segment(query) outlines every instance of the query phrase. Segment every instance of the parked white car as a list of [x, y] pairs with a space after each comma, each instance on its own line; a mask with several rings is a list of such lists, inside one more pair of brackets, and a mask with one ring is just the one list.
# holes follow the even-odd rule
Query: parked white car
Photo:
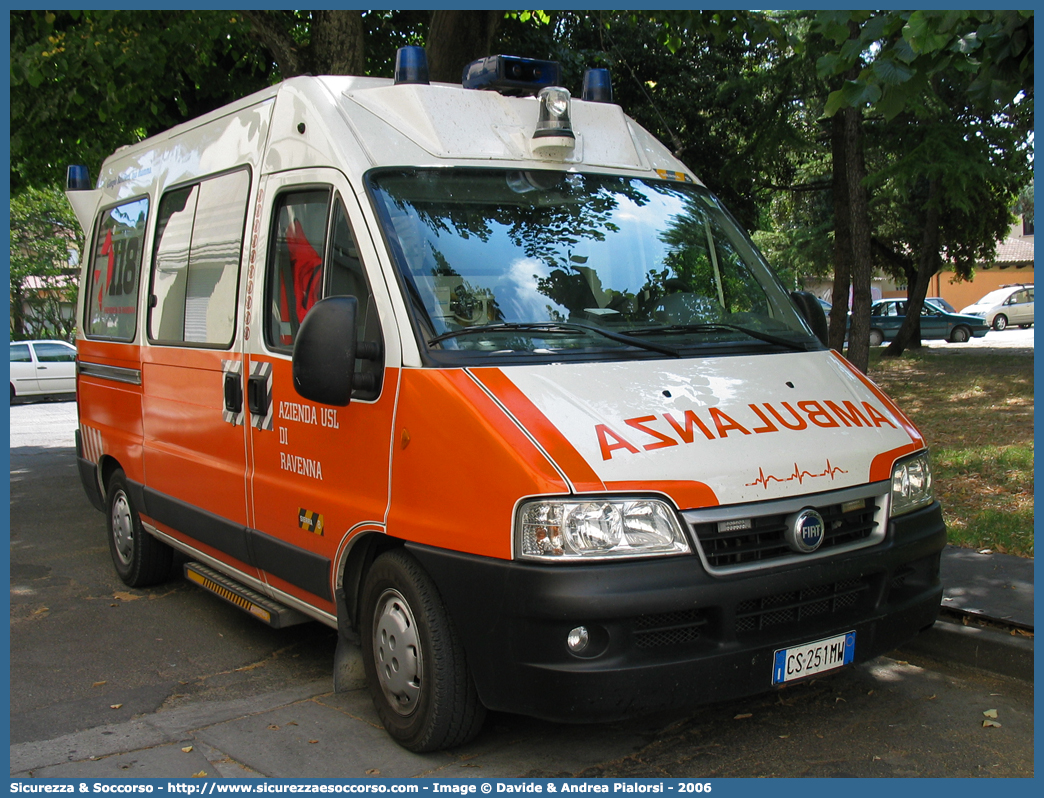
[[1015, 284], [1003, 286], [989, 293], [973, 304], [964, 308], [960, 313], [982, 317], [986, 324], [999, 331], [1012, 324], [1016, 324], [1023, 328], [1029, 328], [1034, 322], [1034, 284]]
[[34, 340], [30, 341], [15, 341], [10, 343], [10, 396], [12, 401], [17, 397], [27, 396], [71, 394], [75, 392], [76, 362], [76, 348], [65, 342], [54, 340]]

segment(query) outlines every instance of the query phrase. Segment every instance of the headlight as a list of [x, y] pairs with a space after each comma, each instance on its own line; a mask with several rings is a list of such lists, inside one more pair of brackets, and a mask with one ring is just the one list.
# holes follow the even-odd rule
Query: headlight
[[893, 467], [891, 495], [891, 516], [897, 516], [932, 503], [934, 499], [931, 472], [928, 453], [924, 451], [916, 456], [900, 461]]
[[648, 499], [613, 500], [598, 499], [590, 501], [538, 500], [525, 503], [519, 508], [516, 524], [516, 555], [520, 558], [559, 562], [614, 557], [637, 557], [688, 553], [691, 549], [672, 509], [662, 501]]

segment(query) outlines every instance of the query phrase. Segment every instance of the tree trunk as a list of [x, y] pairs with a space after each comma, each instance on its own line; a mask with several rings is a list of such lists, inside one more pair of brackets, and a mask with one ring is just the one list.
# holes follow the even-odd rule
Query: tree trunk
[[843, 120], [846, 162], [842, 165], [846, 172], [850, 213], [850, 222], [852, 249], [852, 319], [847, 358], [854, 366], [864, 373], [868, 370], [872, 264], [870, 244], [870, 225], [867, 192], [863, 184], [866, 174], [862, 136], [862, 113], [860, 108], [846, 108], [839, 112], [844, 116]]
[[243, 11], [243, 16], [251, 22], [251, 34], [267, 51], [278, 66], [280, 74], [285, 79], [299, 75], [307, 71], [303, 65], [303, 59], [296, 42], [285, 27], [277, 12], [265, 11]]
[[25, 300], [20, 287], [19, 290], [11, 290], [10, 309], [11, 325], [10, 334], [12, 340], [21, 340], [26, 337], [25, 330], [25, 321], [24, 308]]
[[504, 15], [503, 11], [455, 10], [435, 10], [432, 15], [426, 46], [430, 81], [437, 82], [460, 83], [463, 69], [470, 62], [491, 54], [492, 41], [500, 21]]
[[926, 295], [933, 275], [938, 271], [941, 264], [940, 247], [941, 236], [939, 207], [935, 201], [941, 188], [941, 179], [935, 178], [930, 181], [929, 186], [923, 234], [914, 279], [908, 281], [908, 296], [906, 316], [895, 338], [889, 345], [886, 351], [887, 356], [899, 356], [908, 348], [920, 347], [920, 317]]
[[851, 234], [846, 170], [840, 166], [846, 162], [843, 118], [839, 113], [831, 119], [832, 175], [832, 184], [834, 223], [834, 270], [828, 340], [831, 348], [843, 353], [848, 324], [849, 294], [851, 282]]
[[289, 27], [293, 23], [284, 11], [243, 11], [244, 16], [250, 21], [252, 34], [271, 55], [284, 79], [308, 73], [312, 74], [361, 75], [365, 70], [365, 33], [361, 10], [328, 10], [313, 12], [309, 30], [309, 41], [307, 45], [299, 45]]
[[313, 74], [350, 75], [363, 75], [365, 70], [365, 33], [361, 11], [356, 10], [327, 10], [313, 12], [311, 30], [310, 51]]

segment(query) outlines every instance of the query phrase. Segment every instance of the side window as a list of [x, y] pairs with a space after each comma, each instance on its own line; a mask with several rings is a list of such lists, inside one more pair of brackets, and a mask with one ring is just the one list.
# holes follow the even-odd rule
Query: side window
[[371, 290], [358, 253], [355, 239], [342, 203], [338, 200], [335, 204], [332, 231], [327, 260], [326, 296], [355, 296], [358, 300], [357, 328], [359, 341], [376, 341], [381, 337]]
[[319, 254], [325, 250], [331, 193], [329, 189], [315, 189], [284, 194], [278, 200], [273, 214], [266, 283], [266, 305], [268, 309], [268, 321], [266, 325], [266, 341], [271, 348], [290, 350], [300, 324], [307, 312], [323, 294], [323, 257]]
[[102, 213], [97, 226], [91, 259], [84, 331], [86, 337], [130, 341], [135, 337], [138, 296], [138, 277], [141, 265], [144, 232], [148, 213], [148, 198], [142, 198], [112, 208]]
[[149, 326], [149, 339], [164, 343], [189, 343], [210, 346], [229, 347], [234, 339], [237, 288], [250, 183], [249, 171], [241, 170], [167, 192], [160, 203], [153, 260]]
[[76, 351], [71, 347], [56, 343], [34, 343], [37, 359], [41, 362], [75, 362]]
[[[291, 351], [298, 329], [306, 314], [319, 299], [330, 296], [355, 296], [358, 301], [357, 333], [359, 341], [380, 343], [382, 338], [374, 300], [345, 208], [341, 198], [326, 188], [284, 194], [278, 200], [274, 211], [272, 236], [266, 282], [266, 306], [268, 310], [266, 341], [272, 349]], [[383, 363], [358, 358], [356, 362], [356, 373], [374, 373], [379, 386]], [[360, 398], [368, 398], [360, 392]]]
[[32, 363], [32, 358], [28, 344], [10, 345], [10, 363]]
[[[357, 341], [381, 344], [379, 348], [383, 353], [383, 342], [375, 302], [362, 264], [360, 260], [355, 238], [342, 202], [338, 198], [334, 205], [331, 239], [328, 249], [327, 264], [326, 296], [354, 296], [358, 299]], [[383, 358], [372, 360], [356, 358], [355, 374], [373, 374], [374, 386], [380, 386], [383, 380]], [[361, 399], [377, 398], [379, 387], [372, 391], [357, 388], [354, 395]]]

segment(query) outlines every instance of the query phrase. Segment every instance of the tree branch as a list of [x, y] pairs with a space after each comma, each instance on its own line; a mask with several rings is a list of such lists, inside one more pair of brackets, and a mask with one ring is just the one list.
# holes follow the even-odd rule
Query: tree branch
[[278, 66], [283, 79], [302, 74], [305, 70], [295, 42], [278, 17], [281, 12], [265, 11], [242, 11], [240, 12], [250, 23], [252, 36], [266, 49]]

